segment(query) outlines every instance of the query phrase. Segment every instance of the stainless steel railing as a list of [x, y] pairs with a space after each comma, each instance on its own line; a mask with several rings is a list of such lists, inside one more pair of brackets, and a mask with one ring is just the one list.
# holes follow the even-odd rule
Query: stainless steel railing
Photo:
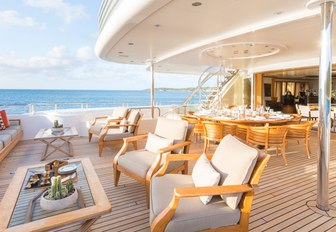
[[[142, 102], [137, 102], [64, 102], [42, 103], [20, 104], [0, 104], [0, 108], [4, 108], [9, 114], [14, 114], [33, 113], [43, 111], [56, 110], [54, 111], [63, 110], [79, 110], [99, 108], [123, 107], [139, 109], [151, 109], [148, 102]], [[160, 107], [168, 106], [173, 108], [182, 103], [179, 101], [156, 101], [155, 104], [155, 110], [159, 111], [159, 115], [161, 115]]]

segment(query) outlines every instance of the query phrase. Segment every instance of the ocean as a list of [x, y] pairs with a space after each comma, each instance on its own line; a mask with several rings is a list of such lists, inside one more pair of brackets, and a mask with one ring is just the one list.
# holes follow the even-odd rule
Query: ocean
[[[59, 109], [84, 108], [112, 107], [121, 106], [150, 106], [151, 102], [150, 91], [143, 90], [139, 91], [121, 90], [32, 90], [2, 89], [0, 92], [0, 109], [5, 109], [9, 115], [28, 113], [29, 111], [29, 104], [34, 104], [35, 111], [39, 111]], [[180, 105], [190, 93], [189, 91], [155, 91], [155, 105]], [[190, 103], [196, 103], [198, 98], [195, 96]]]

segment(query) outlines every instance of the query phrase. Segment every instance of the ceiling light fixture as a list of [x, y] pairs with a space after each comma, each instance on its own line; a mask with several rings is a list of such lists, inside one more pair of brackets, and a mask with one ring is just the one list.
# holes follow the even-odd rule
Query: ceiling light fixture
[[160, 27], [162, 25], [158, 24], [155, 24], [154, 27]]
[[200, 6], [203, 4], [200, 2], [194, 2], [193, 1], [192, 6], [197, 6], [195, 7]]
[[134, 43], [128, 43], [128, 45], [134, 45]]
[[287, 47], [283, 45], [260, 42], [240, 42], [237, 43], [222, 44], [207, 48], [202, 51], [202, 53], [208, 56], [213, 58], [222, 60], [224, 59], [233, 60], [246, 59], [250, 59], [268, 56], [276, 54], [280, 52], [280, 50]]

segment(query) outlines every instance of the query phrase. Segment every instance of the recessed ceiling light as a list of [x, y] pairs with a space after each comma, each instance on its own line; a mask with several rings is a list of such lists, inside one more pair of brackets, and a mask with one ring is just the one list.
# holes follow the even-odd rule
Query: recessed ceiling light
[[203, 4], [200, 2], [194, 2], [193, 1], [192, 6], [201, 6]]
[[160, 27], [162, 25], [158, 24], [155, 24], [154, 27]]
[[132, 63], [135, 61], [130, 61]]
[[128, 45], [134, 45], [134, 43], [128, 43]]
[[120, 51], [117, 53], [121, 54], [124, 52]]
[[278, 12], [275, 12], [272, 14], [276, 15], [280, 15], [284, 12], [280, 11], [276, 11]]

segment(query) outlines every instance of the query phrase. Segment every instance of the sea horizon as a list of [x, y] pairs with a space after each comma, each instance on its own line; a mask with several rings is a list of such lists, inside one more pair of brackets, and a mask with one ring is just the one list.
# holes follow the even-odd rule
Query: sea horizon
[[[28, 113], [31, 105], [34, 105], [35, 112], [42, 111], [60, 109], [100, 108], [104, 107], [133, 106], [151, 106], [151, 93], [147, 90], [70, 90], [48, 89], [0, 89], [1, 93], [0, 105], [0, 109], [5, 109], [9, 115]], [[190, 91], [184, 91], [178, 90], [174, 91], [170, 87], [168, 91], [160, 91], [158, 87], [155, 92], [155, 105], [181, 105], [185, 99], [189, 96]], [[196, 101], [197, 97], [193, 99]]]

